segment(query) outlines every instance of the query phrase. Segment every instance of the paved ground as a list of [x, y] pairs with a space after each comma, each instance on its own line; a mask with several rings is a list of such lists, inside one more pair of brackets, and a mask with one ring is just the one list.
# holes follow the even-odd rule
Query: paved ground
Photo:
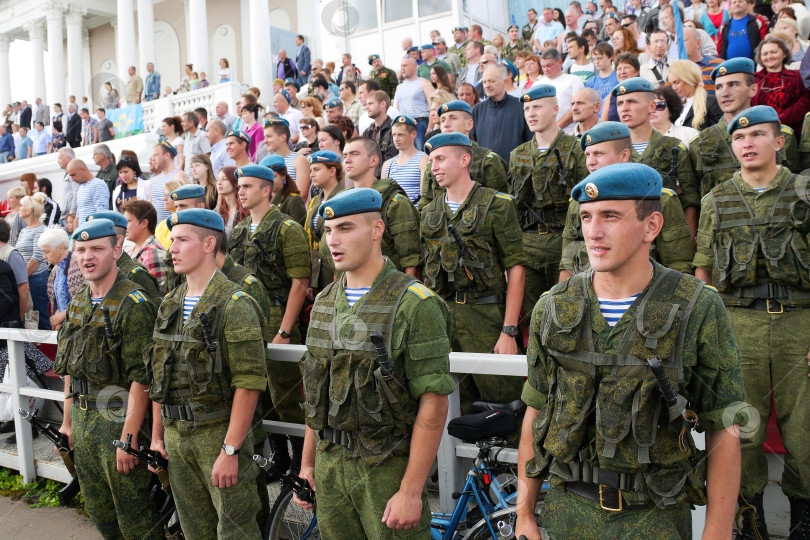
[[28, 504], [5, 497], [0, 496], [0, 528], [3, 532], [3, 537], [8, 538], [33, 539], [48, 538], [94, 540], [101, 538], [89, 518], [81, 515], [74, 509], [68, 508], [30, 508]]

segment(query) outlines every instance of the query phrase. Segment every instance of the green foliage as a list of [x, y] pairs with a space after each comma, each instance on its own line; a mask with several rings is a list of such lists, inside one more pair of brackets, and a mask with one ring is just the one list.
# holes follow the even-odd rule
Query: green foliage
[[[62, 483], [45, 478], [41, 478], [34, 482], [24, 485], [22, 477], [9, 469], [0, 468], [0, 495], [11, 497], [16, 500], [21, 499], [30, 504], [31, 508], [50, 507], [59, 507], [58, 492], [64, 487]], [[74, 499], [71, 506], [84, 509], [84, 499], [80, 492]]]

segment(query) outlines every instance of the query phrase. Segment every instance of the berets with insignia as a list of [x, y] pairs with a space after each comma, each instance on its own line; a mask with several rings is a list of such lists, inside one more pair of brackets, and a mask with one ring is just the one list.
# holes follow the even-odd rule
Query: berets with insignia
[[421, 46], [420, 51], [423, 51], [428, 49], [431, 50], [435, 50], [435, 48], [433, 44], [432, 43], [430, 44], [425, 44]]
[[380, 55], [376, 54], [373, 54], [368, 57], [368, 64], [371, 65], [377, 60], [381, 58]]
[[341, 163], [342, 159], [341, 156], [336, 153], [329, 151], [318, 151], [314, 152], [307, 156], [307, 160], [310, 164], [321, 163]]
[[161, 138], [158, 144], [171, 153], [172, 156], [175, 157], [177, 156], [177, 150], [167, 139]]
[[507, 59], [501, 59], [498, 64], [505, 66], [510, 73], [513, 79], [519, 75], [519, 70], [514, 64], [514, 63]]
[[630, 200], [661, 199], [662, 181], [660, 174], [654, 169], [646, 165], [638, 163], [619, 163], [600, 168], [592, 173], [574, 187], [571, 192], [571, 198], [581, 204], [591, 202], [603, 200]]
[[460, 31], [466, 33], [468, 30], [468, 28], [466, 27], [454, 27], [453, 29], [452, 27], [452, 32]]
[[727, 131], [730, 136], [735, 130], [765, 123], [774, 123], [781, 124], [778, 114], [774, 108], [766, 105], [757, 105], [742, 111], [735, 116], [728, 125]]
[[406, 124], [411, 126], [417, 128], [416, 121], [409, 117], [404, 115], [400, 115], [395, 117], [392, 123], [395, 124]]
[[284, 86], [291, 85], [295, 86], [297, 90], [300, 90], [300, 84], [293, 78], [289, 77], [284, 80]]
[[328, 110], [332, 108], [338, 107], [342, 107], [343, 105], [342, 101], [338, 98], [332, 98], [325, 102], [323, 106], [323, 110]]
[[271, 182], [274, 182], [274, 172], [268, 168], [260, 165], [247, 165], [236, 169], [234, 175], [237, 180], [242, 177], [250, 177], [257, 178]]
[[538, 85], [534, 85], [529, 90], [522, 94], [521, 99], [522, 102], [528, 102], [539, 99], [552, 97], [556, 97], [556, 89], [554, 86], [545, 84], [540, 84]]
[[205, 189], [203, 186], [196, 184], [186, 184], [173, 191], [170, 196], [173, 201], [200, 198], [205, 197]]
[[413, 52], [417, 52], [419, 51], [419, 47], [415, 46], [412, 46], [408, 48], [406, 52], [408, 53]]
[[281, 89], [279, 93], [286, 99], [288, 103], [291, 103], [292, 99], [290, 94], [289, 93], [286, 89]]
[[269, 117], [264, 120], [263, 125], [265, 128], [274, 125], [284, 125], [290, 127], [289, 121], [283, 118], [279, 117]]
[[441, 105], [437, 111], [438, 117], [447, 112], [451, 112], [455, 111], [460, 112], [464, 112], [472, 115], [472, 109], [469, 104], [463, 101], [459, 100], [454, 100]]
[[251, 141], [250, 137], [245, 131], [232, 129], [226, 133], [226, 137], [230, 137], [232, 136], [241, 139], [249, 145]]
[[166, 225], [170, 231], [175, 225], [186, 224], [198, 226], [221, 232], [225, 230], [223, 218], [216, 212], [211, 210], [200, 208], [196, 208], [174, 213], [167, 219]]
[[321, 204], [318, 210], [318, 214], [325, 219], [332, 219], [352, 215], [370, 212], [378, 212], [381, 210], [382, 202], [381, 194], [376, 190], [371, 188], [355, 188], [342, 192]]
[[259, 165], [270, 169], [277, 173], [281, 169], [286, 169], [286, 163], [283, 157], [275, 154], [270, 155], [262, 159]]
[[630, 133], [629, 129], [624, 123], [609, 121], [599, 123], [583, 135], [580, 140], [580, 148], [584, 151], [587, 146], [604, 142], [630, 138]]
[[112, 220], [101, 218], [96, 218], [83, 224], [73, 233], [72, 238], [75, 241], [86, 241], [113, 236], [117, 236], [115, 225]]
[[113, 222], [114, 226], [126, 229], [128, 223], [126, 217], [122, 213], [114, 211], [102, 211], [98, 212], [95, 212], [87, 216], [87, 221], [90, 221], [98, 219], [107, 219]]
[[640, 92], [648, 92], [653, 93], [654, 89], [652, 83], [647, 79], [640, 77], [634, 77], [625, 80], [614, 87], [612, 91], [612, 95], [615, 96], [623, 95]]
[[713, 82], [719, 77], [740, 73], [745, 73], [753, 75], [755, 71], [755, 65], [752, 59], [741, 57], [736, 57], [728, 60], [722, 63], [711, 72], [711, 78]]
[[462, 146], [471, 147], [470, 139], [466, 135], [455, 132], [451, 133], [444, 133], [438, 134], [430, 138], [424, 145], [424, 151], [428, 154], [439, 148], [449, 146]]
[[519, 31], [519, 29], [518, 25], [514, 24], [512, 24], [507, 28], [507, 32], [513, 28], [518, 29]]

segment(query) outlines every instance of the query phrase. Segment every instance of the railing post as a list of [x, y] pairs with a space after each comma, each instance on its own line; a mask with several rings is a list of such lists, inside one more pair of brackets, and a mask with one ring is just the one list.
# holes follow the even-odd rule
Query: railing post
[[36, 473], [31, 425], [19, 415], [17, 408], [28, 410], [29, 397], [19, 394], [19, 389], [26, 386], [27, 378], [24, 348], [24, 343], [20, 341], [7, 340], [7, 344], [9, 353], [10, 379], [14, 418], [19, 464], [19, 470], [25, 484], [32, 482], [36, 479]]
[[453, 492], [461, 488], [465, 479], [465, 470], [462, 466], [462, 460], [456, 456], [455, 446], [461, 441], [447, 434], [447, 423], [452, 420], [461, 408], [457, 374], [451, 374], [454, 381], [455, 389], [448, 397], [448, 414], [437, 455], [438, 469], [438, 478], [440, 511], [447, 513], [451, 513], [455, 505], [455, 501], [452, 496]]

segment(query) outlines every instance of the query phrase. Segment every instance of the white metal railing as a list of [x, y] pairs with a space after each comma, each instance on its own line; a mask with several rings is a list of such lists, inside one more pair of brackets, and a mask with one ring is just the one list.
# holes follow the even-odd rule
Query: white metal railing
[[181, 115], [199, 108], [206, 108], [210, 117], [215, 114], [216, 103], [223, 101], [229, 105], [229, 111], [233, 111], [235, 102], [239, 100], [241, 95], [247, 91], [247, 86], [241, 83], [233, 82], [215, 84], [205, 88], [176, 94], [143, 103], [144, 132], [154, 133], [159, 127], [164, 118], [177, 115]]

